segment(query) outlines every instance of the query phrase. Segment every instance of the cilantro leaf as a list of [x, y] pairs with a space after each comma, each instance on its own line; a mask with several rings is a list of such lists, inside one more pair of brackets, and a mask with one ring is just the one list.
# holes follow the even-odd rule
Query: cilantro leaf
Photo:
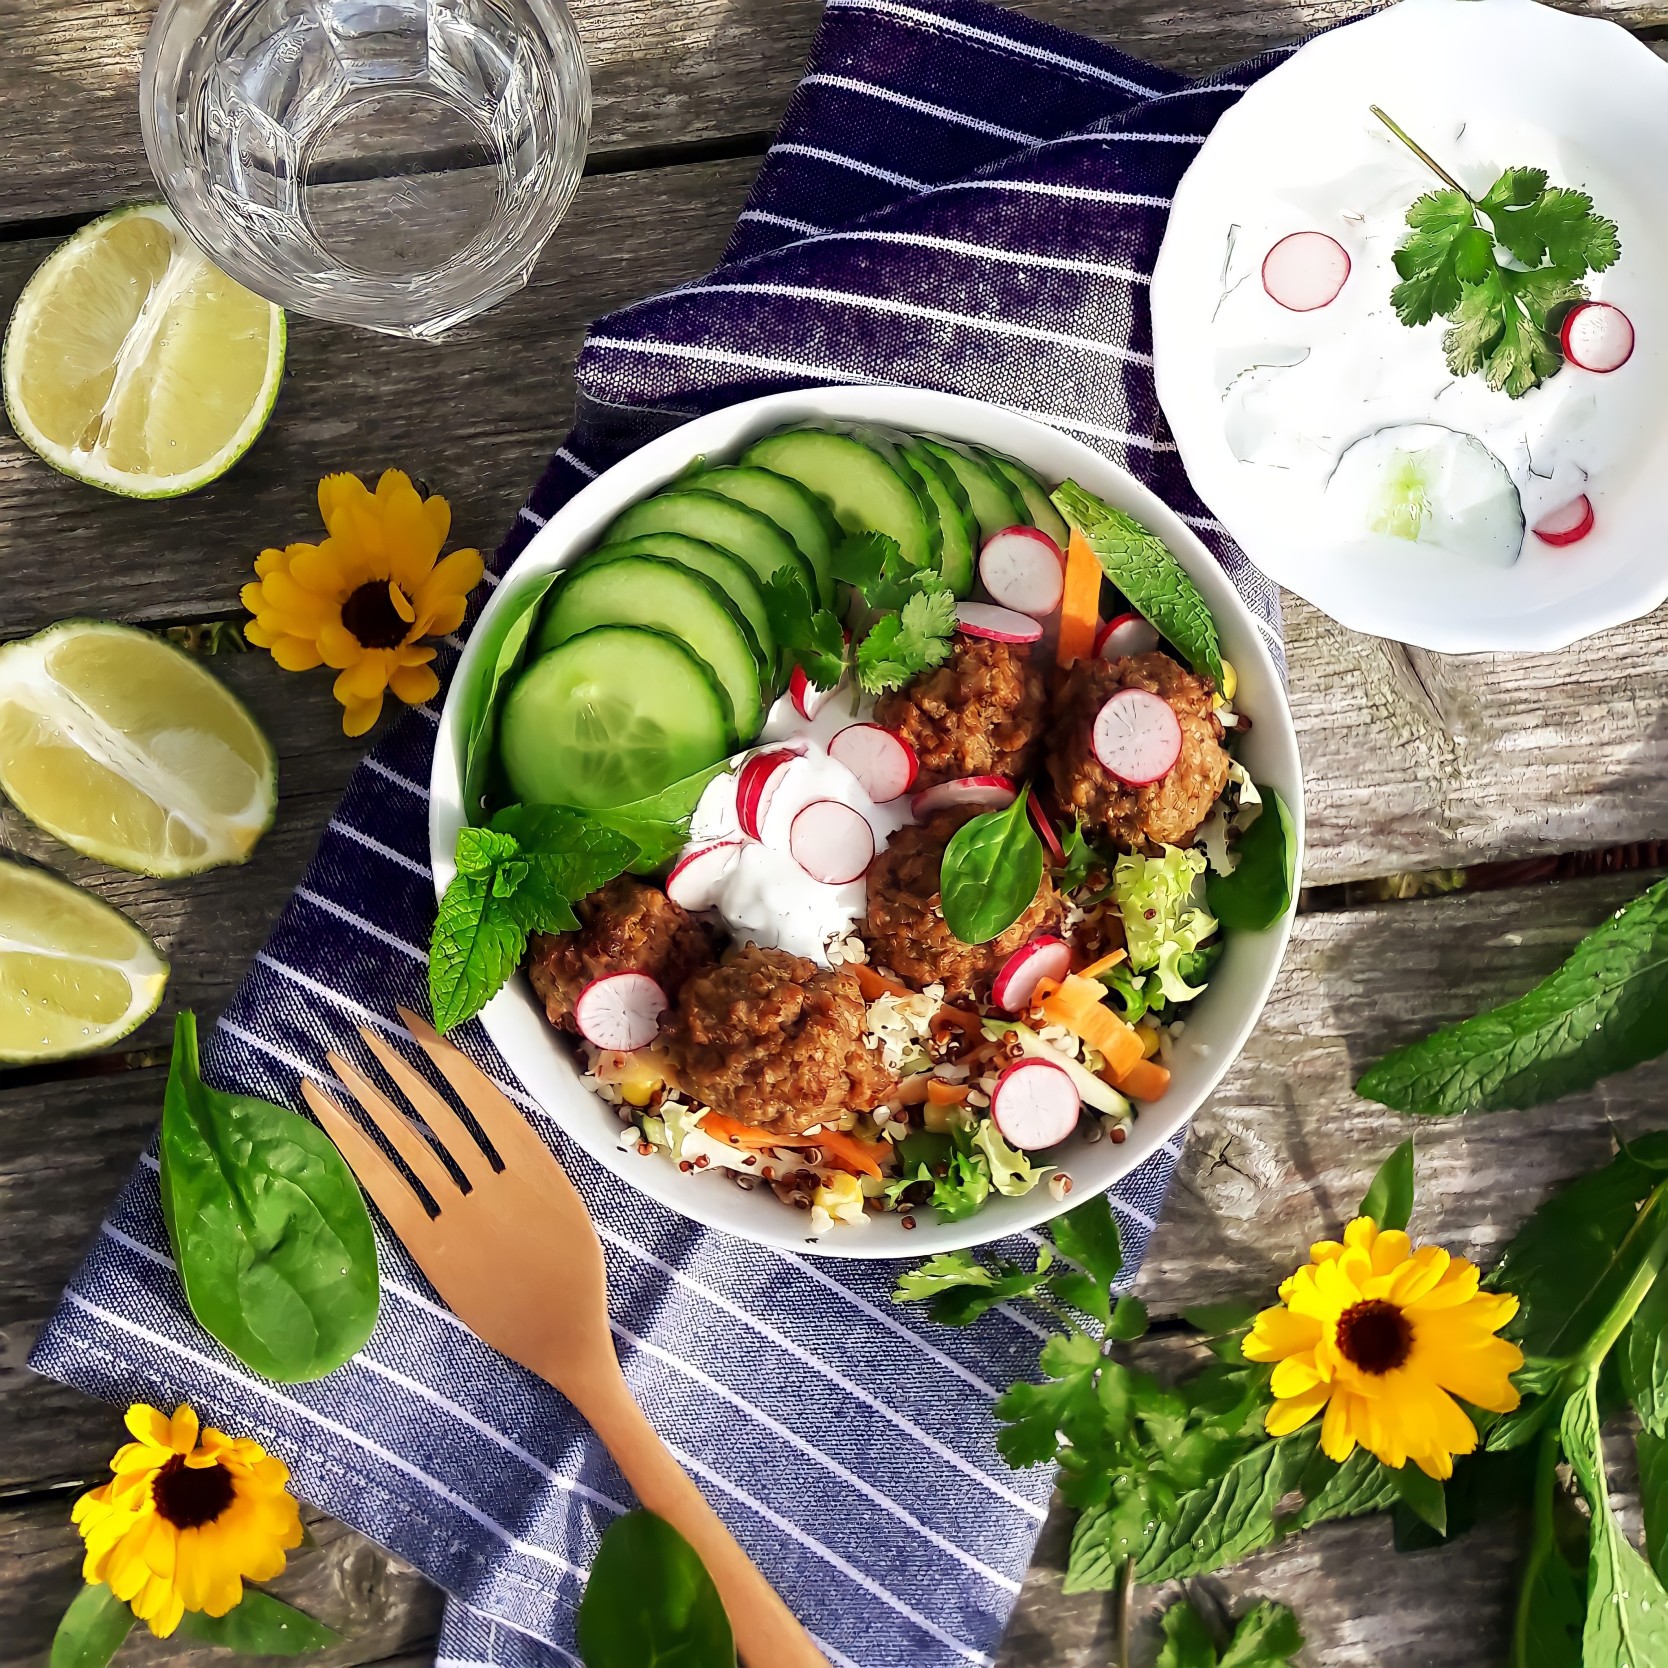
[[845, 669], [845, 636], [838, 617], [830, 609], [814, 608], [802, 577], [793, 568], [785, 566], [777, 570], [762, 588], [767, 612], [777, 640], [816, 688], [832, 689], [838, 685]]
[[1621, 253], [1616, 223], [1594, 213], [1592, 199], [1586, 193], [1568, 188], [1549, 188], [1544, 169], [1512, 168], [1505, 171], [1478, 203], [1479, 210], [1489, 218], [1497, 242], [1525, 267], [1533, 269], [1548, 263], [1568, 278], [1577, 279], [1590, 271], [1602, 271], [1615, 263]]
[[904, 555], [897, 541], [886, 534], [871, 531], [848, 535], [833, 552], [832, 570], [836, 578], [852, 586], [873, 611], [885, 613], [900, 610], [915, 592], [932, 584], [937, 572], [911, 563]]
[[1426, 194], [1412, 204], [1405, 215], [1411, 233], [1396, 250], [1392, 259], [1402, 282], [1392, 289], [1392, 302], [1403, 323], [1412, 327], [1451, 313], [1460, 304], [1461, 284], [1456, 268], [1458, 237], [1468, 229], [1476, 229], [1473, 207], [1459, 191], [1445, 189]]
[[870, 694], [899, 686], [919, 672], [941, 663], [949, 657], [956, 620], [956, 605], [953, 593], [946, 589], [913, 592], [897, 612], [880, 618], [857, 647], [856, 660], [859, 683]]
[[1038, 1248], [1034, 1270], [1003, 1261], [993, 1268], [979, 1262], [967, 1251], [939, 1255], [900, 1275], [893, 1296], [894, 1303], [926, 1301], [930, 1317], [944, 1325], [967, 1325], [1004, 1301], [1033, 1294], [1044, 1281], [1053, 1259], [1047, 1247]]
[[1082, 1437], [1093, 1439], [1105, 1420], [1096, 1388], [1096, 1375], [1103, 1362], [1099, 1342], [1083, 1334], [1051, 1336], [1041, 1352], [1042, 1384], [1022, 1380], [1009, 1388], [996, 1402], [994, 1411], [1005, 1427], [998, 1435], [998, 1448], [1011, 1465], [1024, 1468], [1056, 1459], [1061, 1434], [1074, 1441]]

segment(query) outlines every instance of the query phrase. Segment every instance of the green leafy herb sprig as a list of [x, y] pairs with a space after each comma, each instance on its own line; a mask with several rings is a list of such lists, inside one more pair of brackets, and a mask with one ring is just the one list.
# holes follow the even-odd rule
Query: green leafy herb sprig
[[1445, 1114], [1525, 1108], [1594, 1086], [1600, 1079], [1668, 1052], [1668, 882], [1666, 878], [1618, 911], [1581, 941], [1561, 967], [1520, 999], [1437, 1032], [1380, 1060], [1359, 1079], [1357, 1093], [1406, 1113]]
[[378, 1261], [371, 1221], [358, 1185], [334, 1144], [309, 1118], [254, 1097], [211, 1090], [200, 1077], [195, 1015], [178, 1014], [160, 1135], [160, 1191], [163, 1217], [186, 1298], [197, 1321], [242, 1363], [268, 1379], [291, 1384], [321, 1378], [346, 1362], [370, 1337], [379, 1309]]
[[852, 651], [859, 686], [872, 695], [900, 686], [916, 674], [941, 663], [949, 657], [956, 620], [955, 595], [943, 586], [936, 569], [912, 566], [904, 557], [896, 540], [873, 532], [851, 535], [834, 551], [834, 576], [852, 587], [874, 620]]
[[[338, 1632], [270, 1594], [246, 1585], [241, 1601], [220, 1618], [188, 1610], [181, 1619], [178, 1636], [244, 1655], [293, 1657], [328, 1648], [341, 1641]], [[138, 1620], [129, 1604], [117, 1597], [106, 1583], [81, 1587], [61, 1620], [50, 1649], [49, 1668], [104, 1668], [117, 1654]]]
[[1289, 1608], [1272, 1602], [1260, 1603], [1240, 1618], [1228, 1643], [1219, 1650], [1208, 1623], [1186, 1598], [1167, 1609], [1161, 1622], [1164, 1642], [1155, 1668], [1292, 1668], [1292, 1659], [1305, 1642], [1295, 1616]]
[[1613, 266], [1621, 253], [1616, 223], [1596, 213], [1590, 196], [1578, 190], [1550, 186], [1544, 169], [1508, 167], [1479, 199], [1474, 197], [1376, 105], [1376, 116], [1444, 182], [1444, 187], [1417, 199], [1406, 212], [1410, 232], [1393, 256], [1401, 281], [1392, 289], [1391, 301], [1404, 325], [1419, 326], [1440, 315], [1451, 322], [1443, 340], [1447, 363], [1455, 375], [1482, 374], [1490, 387], [1518, 398], [1558, 371], [1563, 362], [1551, 319], [1556, 310], [1587, 297], [1582, 278]]

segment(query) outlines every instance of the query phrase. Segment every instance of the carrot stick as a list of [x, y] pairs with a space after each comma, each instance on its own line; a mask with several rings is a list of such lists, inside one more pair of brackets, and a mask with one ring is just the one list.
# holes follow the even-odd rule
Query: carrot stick
[[1056, 656], [1058, 665], [1065, 667], [1092, 654], [1099, 621], [1099, 603], [1102, 573], [1098, 559], [1080, 532], [1073, 528], [1069, 538]]
[[[890, 978], [863, 964], [853, 964], [852, 970], [858, 981], [860, 991], [866, 1001], [872, 1002], [884, 995], [905, 996], [920, 994], [900, 981]], [[941, 1006], [934, 1018], [934, 1022], [943, 1019], [974, 1035], [982, 1035], [982, 1020], [978, 1014], [946, 1005]]]
[[1123, 962], [1127, 956], [1125, 949], [1119, 948], [1108, 953], [1078, 971], [1081, 976], [1087, 979], [1098, 979], [1106, 972]]
[[852, 1173], [881, 1177], [884, 1173], [878, 1158], [888, 1150], [888, 1144], [866, 1142], [846, 1132], [838, 1131], [826, 1131], [813, 1139], [815, 1145], [821, 1148], [828, 1162], [836, 1167]]
[[968, 1095], [968, 1086], [964, 1083], [954, 1083], [934, 1077], [929, 1079], [926, 1090], [926, 1098], [929, 1103], [939, 1106], [957, 1105], [965, 1101]]
[[1117, 1075], [1113, 1085], [1134, 1100], [1149, 1102], [1158, 1100], [1167, 1091], [1171, 1075], [1168, 1069], [1154, 1060], [1143, 1059]]
[[1078, 974], [1070, 974], [1058, 989], [1044, 998], [1040, 1005], [1043, 1017], [1065, 1027], [1100, 1051], [1106, 1059], [1108, 1070], [1116, 1076], [1139, 1063], [1143, 1057], [1141, 1040], [1137, 1032], [1104, 1005], [1104, 988]]

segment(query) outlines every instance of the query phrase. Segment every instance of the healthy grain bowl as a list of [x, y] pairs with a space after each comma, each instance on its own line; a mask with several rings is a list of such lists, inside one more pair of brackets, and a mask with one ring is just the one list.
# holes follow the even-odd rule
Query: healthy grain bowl
[[692, 1218], [783, 1248], [868, 1258], [952, 1249], [1036, 1224], [1132, 1170], [1178, 1132], [1242, 1048], [1273, 982], [1288, 936], [1302, 849], [1303, 796], [1291, 714], [1261, 629], [1195, 534], [1133, 478], [1077, 441], [996, 406], [916, 389], [832, 388], [772, 396], [701, 417], [655, 441], [591, 483], [544, 526], [501, 583], [472, 635], [442, 713], [431, 800], [431, 849], [441, 903], [430, 969], [437, 1019], [447, 1027], [475, 1013], [535, 1104], [604, 1166]]

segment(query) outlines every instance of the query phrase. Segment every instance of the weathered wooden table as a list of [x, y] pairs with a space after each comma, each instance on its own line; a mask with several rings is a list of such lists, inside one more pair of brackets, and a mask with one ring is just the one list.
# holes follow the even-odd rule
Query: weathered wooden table
[[[1653, 841], [1668, 825], [1668, 616], [1658, 615], [1551, 656], [1445, 658], [1350, 634], [1293, 600], [1285, 616], [1310, 805], [1309, 888], [1284, 975], [1252, 1044], [1198, 1124], [1140, 1286], [1158, 1318], [1210, 1297], [1264, 1291], [1322, 1229], [1335, 1230], [1406, 1121], [1351, 1096], [1353, 1076], [1387, 1047], [1525, 987], [1644, 877], [1595, 873], [1619, 860], [1556, 856]], [[214, 488], [172, 505], [130, 504], [58, 478], [7, 433], [0, 434], [0, 638], [83, 613], [161, 626], [241, 618], [236, 594], [260, 545], [306, 535], [320, 473], [401, 465], [451, 497], [459, 540], [490, 548], [567, 424], [572, 360], [589, 318], [699, 272], [718, 256], [818, 21], [819, 0], [574, 0], [595, 79], [597, 121], [588, 177], [530, 288], [441, 347], [419, 347], [293, 319], [288, 380], [274, 421], [249, 458]], [[174, 963], [167, 1008], [116, 1053], [77, 1067], [0, 1072], [0, 1666], [39, 1661], [79, 1577], [69, 1505], [118, 1445], [118, 1412], [28, 1374], [28, 1346], [158, 1115], [172, 1010], [218, 1008], [261, 943], [355, 764], [322, 675], [290, 678], [255, 654], [214, 663], [268, 726], [282, 757], [280, 820], [248, 866], [173, 885], [118, 875], [78, 860], [0, 808], [0, 840], [92, 885], [147, 926]], [[109, 206], [154, 195], [140, 146], [135, 89], [149, 0], [0, 0], [0, 315], [56, 240]], [[1515, 1543], [1504, 1529], [1444, 1552], [1396, 1558], [1383, 1519], [1320, 1530], [1233, 1571], [1224, 1591], [1277, 1595], [1300, 1610], [1314, 1663], [1341, 1668], [1477, 1668], [1503, 1654]], [[1603, 1161], [1613, 1136], [1661, 1123], [1668, 1068], [1649, 1066], [1543, 1111], [1420, 1126], [1420, 1229], [1486, 1259], [1554, 1183]], [[431, 1662], [439, 1598], [418, 1577], [339, 1525], [318, 1520], [279, 1588], [345, 1630], [331, 1664]], [[1212, 68], [1360, 9], [1354, 0], [1029, 0], [1025, 8], [1184, 70]], [[1110, 1661], [1105, 1604], [1059, 1596], [1065, 1521], [1055, 1520], [1001, 1657], [1004, 1667], [1096, 1668]], [[1390, 876], [1505, 862], [1507, 886], [1406, 901]], [[1665, 0], [1594, 0], [1582, 8], [1668, 39]], [[123, 1660], [193, 1660], [202, 1653], [136, 1636]], [[1645, 846], [1623, 860], [1668, 863], [1668, 848]]]

